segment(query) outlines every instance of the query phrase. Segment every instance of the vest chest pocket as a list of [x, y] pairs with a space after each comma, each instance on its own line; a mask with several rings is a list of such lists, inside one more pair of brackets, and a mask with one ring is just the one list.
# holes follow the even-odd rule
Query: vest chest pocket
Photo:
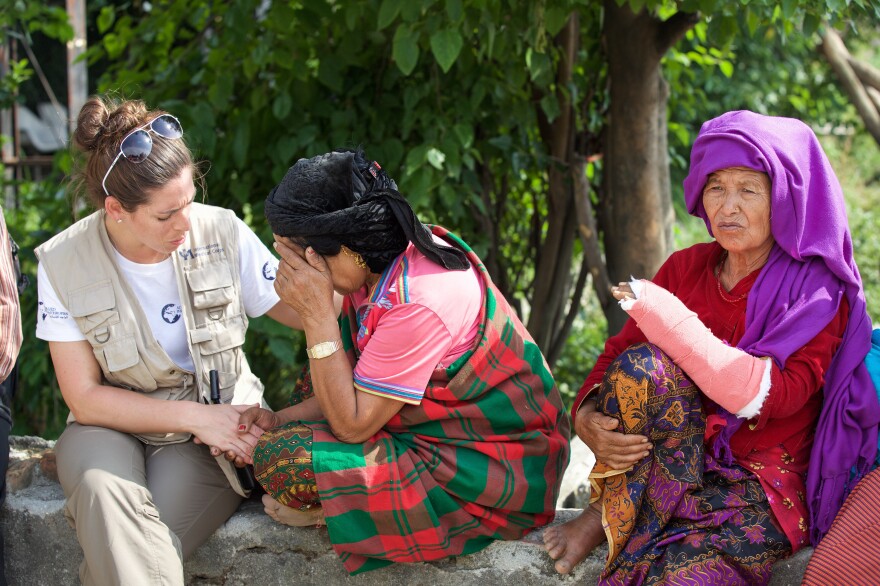
[[222, 308], [229, 304], [234, 298], [234, 283], [229, 264], [225, 262], [216, 262], [191, 269], [185, 274], [193, 297], [193, 307], [196, 309], [209, 310], [213, 308]]
[[115, 294], [110, 280], [103, 280], [73, 291], [68, 295], [68, 309], [80, 330], [93, 347], [105, 344], [121, 332], [119, 314], [116, 308]]
[[141, 359], [134, 334], [128, 334], [116, 338], [100, 347], [93, 348], [96, 357], [104, 370], [106, 378], [112, 383], [145, 392], [152, 392], [158, 388], [158, 384]]
[[202, 356], [212, 355], [227, 350], [241, 347], [245, 340], [247, 325], [244, 319], [240, 314], [229, 318], [206, 323], [204, 327], [197, 328], [189, 332], [191, 342], [196, 346]]
[[68, 297], [68, 310], [82, 332], [92, 347], [94, 354], [108, 382], [115, 385], [147, 392], [155, 391], [159, 386], [141, 359], [134, 334], [126, 334], [120, 322], [113, 286], [110, 280], [102, 280], [71, 292]]
[[77, 320], [81, 330], [88, 340], [94, 346], [104, 344], [111, 340], [116, 329], [118, 329], [113, 327], [120, 323], [119, 315], [117, 311], [106, 310], [93, 314], [89, 315]]
[[194, 348], [199, 352], [203, 380], [207, 383], [209, 379], [209, 372], [217, 369], [222, 402], [227, 403], [232, 402], [235, 386], [237, 384], [243, 358], [243, 353], [241, 347], [245, 340], [247, 325], [245, 318], [241, 315], [237, 315], [230, 318], [208, 321], [204, 326], [189, 331], [190, 340]]
[[68, 295], [67, 304], [68, 310], [82, 332], [92, 344], [102, 344], [109, 340], [111, 327], [119, 323], [119, 316], [116, 310], [116, 303], [112, 283], [108, 280], [103, 280], [72, 291]]

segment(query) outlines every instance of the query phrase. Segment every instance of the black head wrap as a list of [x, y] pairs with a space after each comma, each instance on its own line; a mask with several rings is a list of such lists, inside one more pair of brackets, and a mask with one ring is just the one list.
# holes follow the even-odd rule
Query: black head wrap
[[463, 270], [470, 266], [465, 254], [456, 248], [436, 244], [427, 226], [420, 222], [409, 204], [398, 191], [395, 183], [376, 162], [368, 161], [360, 151], [334, 151], [323, 155], [297, 161], [268, 196], [265, 205], [265, 213], [273, 233], [305, 243], [321, 255], [337, 255], [343, 245], [362, 255], [372, 272], [380, 273], [412, 242], [427, 258], [448, 269]]

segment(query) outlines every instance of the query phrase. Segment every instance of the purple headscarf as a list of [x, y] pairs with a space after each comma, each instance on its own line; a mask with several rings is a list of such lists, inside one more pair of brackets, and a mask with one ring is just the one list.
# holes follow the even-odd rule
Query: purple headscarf
[[[749, 111], [733, 111], [704, 123], [692, 148], [690, 172], [684, 183], [685, 198], [690, 214], [703, 218], [711, 235], [711, 226], [702, 204], [702, 190], [710, 173], [729, 167], [744, 167], [767, 173], [771, 181], [771, 232], [776, 242], [749, 295], [746, 316], [746, 331], [738, 347], [756, 356], [770, 356], [781, 369], [788, 357], [820, 333], [836, 315], [844, 295], [849, 302], [849, 316], [843, 340], [825, 374], [823, 406], [818, 423], [807, 475], [808, 504], [811, 514], [811, 541], [815, 546], [826, 532], [854, 482], [870, 470], [876, 456], [880, 405], [863, 361], [870, 347], [871, 323], [867, 313], [862, 282], [853, 255], [842, 190], [822, 148], [812, 130], [800, 120], [760, 115]], [[729, 440], [743, 421], [727, 413], [728, 424], [714, 446], [716, 455], [731, 460]]]

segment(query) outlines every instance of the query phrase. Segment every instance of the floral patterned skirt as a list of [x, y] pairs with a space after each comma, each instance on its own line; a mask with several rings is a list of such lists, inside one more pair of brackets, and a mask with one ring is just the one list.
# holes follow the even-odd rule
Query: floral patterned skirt
[[[263, 488], [273, 499], [286, 506], [300, 510], [306, 510], [320, 503], [312, 460], [312, 429], [301, 422], [291, 422], [263, 434], [254, 450], [253, 456], [255, 477]], [[308, 370], [304, 369], [302, 376], [298, 381], [290, 398], [289, 405], [297, 404], [313, 395]]]
[[599, 584], [764, 584], [769, 581], [773, 563], [791, 553], [790, 543], [773, 518], [767, 498], [757, 478], [740, 465], [723, 465], [704, 449], [705, 415], [702, 408], [700, 391], [658, 346], [642, 344], [627, 349], [608, 369], [597, 397], [597, 409], [620, 420], [620, 431], [646, 435], [654, 446], [648, 455], [627, 471], [613, 470], [599, 461], [590, 476], [594, 501], [600, 501], [610, 555]]

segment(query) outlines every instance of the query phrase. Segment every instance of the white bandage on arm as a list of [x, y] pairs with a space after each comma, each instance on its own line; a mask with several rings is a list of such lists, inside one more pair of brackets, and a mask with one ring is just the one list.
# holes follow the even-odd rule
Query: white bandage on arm
[[742, 418], [751, 418], [758, 414], [769, 393], [771, 384], [772, 360], [753, 356], [720, 340], [702, 323], [700, 319], [669, 291], [647, 280], [634, 280], [630, 284], [637, 299], [622, 299], [620, 305], [636, 322], [649, 341], [661, 348], [691, 379], [704, 393], [724, 408]]

